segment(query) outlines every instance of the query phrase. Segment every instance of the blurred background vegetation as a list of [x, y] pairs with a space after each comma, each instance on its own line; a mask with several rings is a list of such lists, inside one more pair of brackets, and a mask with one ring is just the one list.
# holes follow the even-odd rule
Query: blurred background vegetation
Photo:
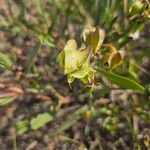
[[[141, 1], [133, 0], [31, 0], [0, 0], [0, 62], [4, 61], [0, 69], [0, 150], [16, 149], [20, 150], [27, 149], [34, 149], [67, 150], [88, 149], [93, 150], [102, 149], [106, 150], [113, 149], [129, 149], [142, 150], [150, 148], [150, 132], [149, 128], [150, 122], [150, 101], [149, 97], [150, 85], [150, 74], [149, 70], [150, 62], [150, 31], [149, 16], [150, 8], [149, 1], [145, 0]], [[125, 55], [125, 60], [123, 65], [119, 70], [119, 74], [127, 77], [139, 82], [145, 87], [145, 91], [141, 93], [136, 92], [119, 88], [105, 80], [99, 73], [95, 76], [96, 84], [93, 89], [93, 94], [86, 93], [87, 87], [79, 81], [75, 81], [70, 88], [57, 62], [57, 56], [63, 48], [68, 39], [75, 38], [81, 45], [81, 34], [84, 29], [90, 26], [97, 26], [104, 29], [106, 33], [106, 37], [104, 43], [112, 43], [118, 50], [122, 50]]]

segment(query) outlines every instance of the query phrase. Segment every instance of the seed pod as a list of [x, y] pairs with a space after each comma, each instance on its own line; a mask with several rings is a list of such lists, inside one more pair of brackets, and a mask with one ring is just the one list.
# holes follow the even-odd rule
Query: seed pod
[[109, 69], [113, 69], [117, 67], [121, 62], [121, 54], [118, 52], [114, 52], [116, 53], [113, 53], [109, 56], [108, 61]]
[[83, 32], [83, 38], [84, 42], [88, 45], [91, 45], [93, 49], [93, 53], [96, 54], [102, 45], [103, 42], [105, 37], [105, 31], [103, 29], [94, 27], [91, 27], [87, 29]]
[[111, 44], [104, 44], [104, 46], [108, 47], [108, 51], [105, 52], [102, 57], [102, 61], [103, 65], [107, 63], [110, 70], [111, 68], [111, 70], [114, 69], [121, 64], [121, 58], [122, 60], [120, 52], [116, 50], [116, 48]]

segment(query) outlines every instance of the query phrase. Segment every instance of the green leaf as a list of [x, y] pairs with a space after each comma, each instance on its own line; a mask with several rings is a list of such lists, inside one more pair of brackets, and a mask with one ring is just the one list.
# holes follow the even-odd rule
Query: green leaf
[[132, 80], [125, 77], [120, 76], [114, 73], [113, 73], [106, 71], [105, 71], [101, 69], [97, 69], [103, 76], [113, 83], [123, 88], [135, 90], [140, 91], [144, 91], [144, 87], [139, 84], [136, 82]]
[[85, 84], [90, 83], [92, 81], [95, 71], [94, 69], [90, 68], [88, 74], [80, 80]]
[[9, 57], [5, 54], [0, 52], [0, 65], [4, 67], [10, 69], [8, 68], [12, 68], [10, 67], [14, 64], [13, 63]]
[[132, 74], [133, 77], [137, 79], [138, 79], [138, 68], [139, 68], [137, 64], [136, 66], [136, 63], [134, 59], [130, 59], [132, 60], [129, 60], [129, 64], [128, 73], [129, 71], [131, 75]]
[[17, 98], [15, 97], [8, 97], [6, 98], [1, 98], [0, 101], [0, 106], [6, 105], [7, 104], [15, 100]]
[[21, 121], [17, 121], [16, 124], [16, 128], [19, 134], [22, 134], [26, 132], [27, 130], [28, 132], [29, 127], [29, 125], [28, 127], [29, 121], [27, 120], [19, 120]]
[[52, 121], [53, 117], [54, 116], [52, 116], [48, 113], [43, 113], [38, 115], [36, 116], [38, 117], [33, 118], [30, 123], [31, 124], [31, 128], [34, 130], [35, 130], [43, 126], [47, 123], [51, 121]]
[[75, 78], [82, 78], [86, 76], [88, 74], [89, 70], [90, 69], [85, 68], [81, 68], [81, 69], [76, 71], [71, 74], [71, 76], [73, 76]]
[[115, 72], [117, 75], [125, 77], [132, 80], [136, 82], [140, 82], [139, 81], [138, 77], [133, 74], [133, 73], [128, 70], [118, 70], [120, 71], [115, 71]]
[[90, 51], [90, 46], [86, 48], [81, 48], [83, 49], [76, 50], [77, 48], [77, 44], [75, 40], [73, 39], [72, 39], [68, 41], [64, 49], [65, 50], [62, 50], [57, 59], [64, 72], [68, 77], [68, 82], [69, 84], [73, 82], [74, 78], [78, 78], [81, 79], [88, 75], [91, 69], [90, 70], [89, 63], [91, 54]]
[[87, 61], [82, 65], [81, 69], [78, 70], [72, 73], [71, 72], [71, 76], [73, 76], [75, 78], [82, 78], [86, 76], [89, 72], [89, 62], [87, 58]]
[[75, 49], [77, 49], [77, 44], [75, 40], [72, 39], [68, 41], [64, 49], [65, 54], [64, 67], [64, 73], [67, 74], [71, 73], [82, 66], [86, 60], [88, 56], [89, 52], [85, 50], [80, 51]]

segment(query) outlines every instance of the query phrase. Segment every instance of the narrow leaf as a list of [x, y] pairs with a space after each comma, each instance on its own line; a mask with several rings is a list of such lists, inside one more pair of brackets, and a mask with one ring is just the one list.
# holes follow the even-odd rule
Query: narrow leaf
[[17, 98], [15, 97], [8, 97], [6, 98], [1, 98], [0, 101], [0, 106], [6, 105], [7, 104], [15, 100]]
[[15, 125], [17, 130], [19, 134], [23, 134], [24, 133], [27, 131], [28, 131], [29, 127], [28, 128], [29, 121], [27, 120], [19, 120], [21, 121], [17, 121]]
[[53, 118], [49, 113], [44, 113], [40, 114], [36, 117], [31, 120], [30, 125], [31, 123], [31, 127], [34, 131], [35, 130], [43, 126], [47, 123], [51, 121]]
[[10, 68], [13, 64], [9, 57], [5, 54], [0, 52], [0, 65], [7, 68]]
[[128, 78], [120, 76], [114, 73], [111, 73], [107, 71], [105, 71], [101, 69], [97, 69], [103, 76], [113, 83], [123, 88], [135, 90], [140, 91], [144, 91], [144, 87], [139, 84], [136, 82]]

